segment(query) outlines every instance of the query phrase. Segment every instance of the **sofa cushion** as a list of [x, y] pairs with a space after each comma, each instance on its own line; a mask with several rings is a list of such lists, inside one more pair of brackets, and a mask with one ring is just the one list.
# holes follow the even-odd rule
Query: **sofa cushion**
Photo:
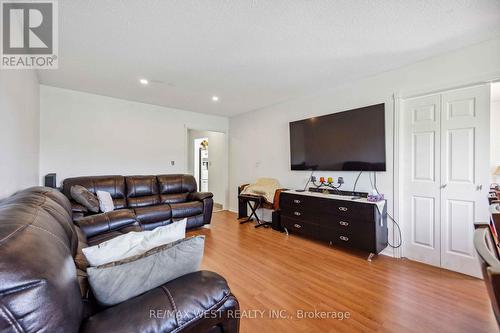
[[178, 222], [163, 226], [150, 231], [130, 232], [107, 241], [95, 246], [83, 248], [83, 253], [91, 266], [98, 266], [141, 254], [153, 248], [185, 238], [186, 226], [186, 218]]
[[97, 191], [105, 191], [110, 193], [114, 203], [115, 209], [120, 209], [126, 207], [125, 178], [122, 176], [117, 176], [114, 175], [110, 176], [100, 176], [78, 177], [65, 179], [63, 183], [63, 193], [70, 199], [71, 195], [70, 191], [72, 186], [76, 185], [80, 185], [88, 189], [92, 193], [96, 194]]
[[101, 191], [97, 191], [97, 196], [99, 204], [99, 207], [100, 211], [105, 213], [113, 211], [115, 209], [113, 201], [111, 196], [109, 192]]
[[159, 246], [137, 255], [96, 267], [88, 267], [87, 272], [92, 290], [100, 304], [108, 306], [117, 304], [155, 288], [171, 280], [198, 270], [203, 256], [205, 236], [194, 236]]
[[76, 230], [71, 218], [71, 205], [68, 199], [59, 191], [55, 189], [40, 186], [36, 186], [15, 193], [14, 195], [0, 201], [1, 205], [17, 204], [21, 206], [35, 206], [40, 208], [47, 213], [63, 228], [66, 235], [70, 241], [70, 248], [73, 256], [76, 254], [78, 245]]
[[81, 213], [83, 214], [88, 213], [88, 209], [84, 206], [80, 204], [75, 202], [71, 202], [72, 211], [73, 215], [76, 213]]
[[127, 195], [128, 207], [132, 208], [156, 205], [160, 203], [160, 197], [158, 193], [158, 185], [157, 181], [156, 176], [126, 176]]
[[73, 200], [82, 205], [89, 210], [95, 213], [99, 212], [99, 201], [95, 194], [94, 194], [84, 187], [80, 185], [73, 185], [70, 190], [71, 196]]
[[182, 218], [197, 215], [203, 213], [203, 203], [199, 201], [192, 201], [190, 202], [178, 203], [174, 204], [170, 204], [170, 206], [172, 210], [172, 217], [175, 218]]
[[[180, 277], [134, 298], [105, 310], [89, 318], [83, 323], [81, 332], [149, 332], [153, 333], [166, 332], [178, 332], [199, 321], [211, 323], [208, 315], [220, 309], [224, 310], [229, 302], [233, 311], [239, 308], [236, 300], [228, 302], [234, 298], [224, 278], [214, 272], [204, 271], [198, 271]], [[210, 327], [198, 327], [194, 326], [192, 331], [207, 331]], [[173, 312], [177, 315], [167, 315]], [[127, 320], [116, 320], [122, 318]]]
[[182, 203], [188, 201], [189, 192], [184, 193], [160, 194], [160, 200], [162, 204]]
[[151, 223], [164, 221], [169, 223], [171, 222], [172, 212], [171, 207], [168, 205], [160, 204], [162, 205], [150, 206], [134, 208], [134, 211], [136, 215], [137, 220], [142, 224], [146, 224]]

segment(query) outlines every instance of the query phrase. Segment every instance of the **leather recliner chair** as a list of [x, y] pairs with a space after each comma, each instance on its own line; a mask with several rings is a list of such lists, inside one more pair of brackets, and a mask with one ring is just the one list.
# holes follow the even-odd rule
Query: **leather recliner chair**
[[85, 271], [78, 259], [82, 247], [86, 246], [84, 234], [73, 224], [71, 204], [60, 191], [44, 187], [34, 187], [17, 193], [0, 202], [0, 332], [62, 332], [66, 333], [81, 332], [190, 332], [231, 333], [239, 331], [239, 319], [233, 315], [239, 308], [238, 301], [232, 294], [225, 280], [214, 272], [200, 271], [182, 276], [136, 297], [111, 307], [101, 307], [95, 301], [89, 288]]
[[[190, 175], [172, 174], [173, 175], [123, 176], [96, 176], [68, 178], [63, 181], [62, 191], [71, 200], [74, 221], [78, 224], [87, 237], [89, 245], [93, 245], [127, 232], [134, 231], [149, 230], [187, 217], [187, 229], [199, 227], [210, 223], [213, 209], [213, 194], [208, 192], [197, 192], [197, 185], [194, 177]], [[109, 192], [114, 202], [115, 210], [107, 213], [92, 214], [84, 207], [72, 200], [70, 190], [73, 185], [81, 185], [94, 194], [99, 190]]]

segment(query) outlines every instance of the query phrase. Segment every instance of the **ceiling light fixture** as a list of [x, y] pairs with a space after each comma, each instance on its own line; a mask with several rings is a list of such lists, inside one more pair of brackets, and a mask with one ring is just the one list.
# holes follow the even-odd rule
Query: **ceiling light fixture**
[[146, 79], [140, 79], [139, 81], [142, 85], [146, 85], [150, 82]]
[[216, 102], [219, 101], [219, 97], [217, 96], [212, 96], [212, 101]]

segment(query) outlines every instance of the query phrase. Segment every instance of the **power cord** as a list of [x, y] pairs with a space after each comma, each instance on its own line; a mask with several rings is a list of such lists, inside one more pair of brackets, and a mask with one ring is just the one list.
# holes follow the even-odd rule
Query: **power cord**
[[[372, 181], [372, 177], [370, 172], [368, 175], [370, 183], [372, 189], [375, 189], [374, 182]], [[379, 194], [378, 192], [377, 190], [377, 194]], [[376, 173], [374, 172], [373, 172], [374, 174]]]
[[396, 227], [397, 227], [399, 235], [399, 244], [395, 246], [395, 245], [390, 244], [389, 240], [388, 242], [388, 245], [392, 248], [396, 249], [401, 247], [402, 243], [402, 237], [401, 230], [399, 225], [393, 217], [388, 213], [387, 214], [389, 217], [393, 222]]
[[[388, 240], [388, 245], [392, 248], [396, 249], [401, 247], [402, 245], [402, 235], [400, 226], [394, 218], [388, 213], [387, 214], [390, 219], [397, 228], [399, 236], [399, 244], [397, 245], [392, 245]], [[372, 186], [378, 194], [380, 194], [380, 193], [377, 187], [376, 174], [375, 170], [373, 173], [374, 180], [372, 184], [371, 180], [371, 176], [369, 174], [370, 181]]]
[[341, 184], [337, 185], [339, 186], [335, 186], [331, 184], [326, 184], [326, 186], [331, 188], [335, 190], [337, 193], [341, 194], [340, 190], [338, 189], [343, 185]]
[[374, 174], [374, 187], [378, 194], [380, 193], [377, 187], [377, 179], [376, 175], [377, 175], [375, 171], [373, 172]]
[[360, 171], [360, 172], [357, 177], [354, 184], [353, 191], [351, 192], [355, 192], [357, 184], [361, 175], [363, 172], [364, 171]]
[[312, 171], [307, 181], [305, 186], [304, 187], [304, 191], [308, 190], [307, 189], [307, 187], [309, 184], [315, 171], [316, 170], [312, 170]]

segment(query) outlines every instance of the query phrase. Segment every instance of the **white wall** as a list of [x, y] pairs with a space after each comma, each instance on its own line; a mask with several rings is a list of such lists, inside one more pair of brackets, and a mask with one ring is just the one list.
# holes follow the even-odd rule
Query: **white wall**
[[0, 70], [0, 199], [5, 197], [20, 189], [38, 184], [39, 140], [39, 86], [36, 72], [29, 70]]
[[[113, 174], [129, 175], [136, 174], [187, 173], [186, 128], [197, 128], [228, 132], [228, 118], [208, 115], [134, 102], [42, 85], [40, 89], [41, 124], [40, 129], [41, 147], [40, 174], [41, 178], [51, 172], [55, 172], [59, 183], [65, 178], [77, 176]], [[170, 161], [175, 161], [175, 165], [171, 166]]]
[[203, 138], [208, 138], [209, 174], [209, 179], [208, 183], [209, 191], [214, 194], [214, 202], [222, 204], [224, 209], [227, 204], [228, 174], [228, 169], [227, 142], [225, 133], [208, 131], [189, 130], [188, 141], [188, 169], [189, 173], [194, 174], [195, 169], [194, 164], [194, 139]]
[[[500, 38], [493, 40], [420, 62], [416, 64], [354, 82], [349, 82], [342, 86], [306, 97], [230, 118], [230, 210], [237, 210], [237, 185], [252, 182], [258, 177], [271, 177], [279, 179], [283, 186], [291, 188], [303, 188], [310, 172], [290, 171], [289, 141], [288, 122], [383, 102], [386, 102], [386, 126], [387, 172], [378, 174], [378, 188], [389, 200], [389, 211], [393, 212], [394, 176], [393, 152], [394, 128], [394, 111], [392, 99], [393, 92], [405, 96], [424, 93], [477, 82], [479, 80], [500, 78]], [[342, 189], [351, 190], [357, 172], [317, 172], [316, 176], [343, 176], [346, 182]], [[367, 191], [371, 189], [367, 176], [363, 174], [357, 189]]]

